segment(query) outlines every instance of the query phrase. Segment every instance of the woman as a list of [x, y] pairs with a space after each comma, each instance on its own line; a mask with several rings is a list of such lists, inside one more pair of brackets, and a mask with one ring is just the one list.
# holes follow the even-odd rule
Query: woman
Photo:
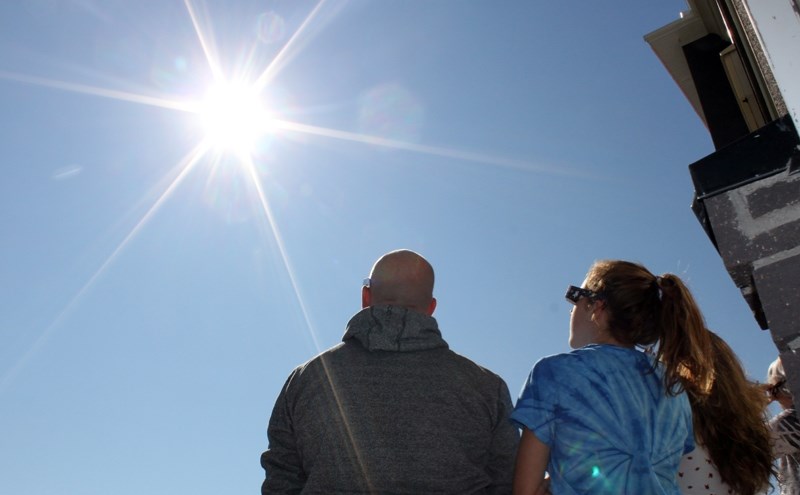
[[768, 367], [767, 388], [771, 401], [777, 401], [782, 408], [782, 412], [769, 421], [769, 427], [772, 434], [773, 446], [773, 455], [778, 461], [776, 477], [780, 488], [781, 495], [795, 495], [800, 494], [800, 423], [793, 402], [793, 396], [788, 387], [786, 374], [780, 356]]
[[[691, 411], [684, 389], [701, 395], [708, 392], [713, 375], [710, 354], [710, 338], [693, 297], [678, 276], [667, 274], [657, 277], [641, 265], [624, 261], [598, 261], [591, 267], [582, 287], [569, 287], [566, 297], [574, 306], [571, 313], [569, 344], [575, 351], [544, 358], [535, 364], [511, 418], [524, 429], [517, 457], [514, 487], [514, 494], [535, 494], [543, 485], [546, 470], [550, 477], [550, 490], [553, 495], [609, 493], [678, 495], [677, 472], [681, 456], [694, 448]], [[654, 355], [647, 355], [635, 347], [658, 345]]]
[[681, 462], [678, 479], [683, 495], [735, 494], [740, 495], [754, 495], [767, 489], [772, 471], [772, 459], [769, 430], [764, 422], [764, 409], [766, 402], [761, 388], [748, 380], [738, 359], [730, 347], [716, 334], [709, 332], [714, 356], [714, 382], [708, 395], [696, 394], [690, 389], [688, 396], [692, 407], [694, 431], [697, 447], [694, 451], [684, 456]]

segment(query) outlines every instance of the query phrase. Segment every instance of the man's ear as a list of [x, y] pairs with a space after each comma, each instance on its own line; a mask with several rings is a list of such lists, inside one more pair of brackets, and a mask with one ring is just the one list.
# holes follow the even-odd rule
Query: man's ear
[[371, 306], [371, 292], [369, 287], [364, 286], [363, 288], [362, 286], [362, 309]]
[[427, 309], [425, 314], [429, 315], [427, 316], [432, 316], [437, 304], [437, 302], [436, 298], [432, 298], [432, 299]]

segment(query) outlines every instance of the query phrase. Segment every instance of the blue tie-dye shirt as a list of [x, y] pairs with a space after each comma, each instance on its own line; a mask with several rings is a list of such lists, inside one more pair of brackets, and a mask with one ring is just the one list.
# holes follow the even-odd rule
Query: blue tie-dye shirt
[[568, 353], [543, 358], [535, 364], [523, 389], [511, 418], [521, 427], [526, 427], [551, 449], [548, 467], [553, 495], [572, 494], [656, 494], [678, 495], [677, 472], [681, 456], [694, 448], [691, 411], [685, 392], [673, 397], [666, 394], [660, 369], [654, 369], [652, 358], [637, 350], [608, 345], [592, 344]]

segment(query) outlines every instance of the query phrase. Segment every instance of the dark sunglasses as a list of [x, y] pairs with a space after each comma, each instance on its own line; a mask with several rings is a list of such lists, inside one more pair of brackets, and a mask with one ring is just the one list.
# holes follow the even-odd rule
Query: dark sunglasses
[[570, 285], [567, 290], [565, 296], [566, 300], [572, 304], [577, 304], [581, 298], [586, 297], [592, 300], [599, 298], [602, 294], [587, 289]]

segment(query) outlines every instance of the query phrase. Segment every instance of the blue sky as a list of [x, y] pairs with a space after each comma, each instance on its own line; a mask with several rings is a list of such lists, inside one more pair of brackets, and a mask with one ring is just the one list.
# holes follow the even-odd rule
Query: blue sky
[[[257, 460], [267, 446], [266, 424], [277, 393], [292, 368], [339, 341], [348, 318], [360, 309], [360, 285], [377, 256], [395, 248], [410, 248], [428, 257], [436, 271], [437, 318], [450, 347], [505, 377], [514, 396], [538, 358], [567, 350], [568, 306], [562, 297], [567, 284], [579, 284], [595, 258], [639, 260], [657, 273], [676, 272], [688, 282], [712, 327], [728, 340], [754, 378], [761, 380], [776, 351], [768, 332], [761, 332], [689, 207], [693, 190], [686, 166], [714, 151], [704, 127], [642, 37], [677, 18], [684, 1], [544, 2], [471, 0], [314, 2], [309, 1], [31, 0], [0, 3], [0, 138], [3, 178], [0, 184], [0, 399], [0, 492], [26, 494], [257, 493], [263, 474]], [[254, 81], [271, 66], [261, 96], [279, 125], [263, 134], [245, 160], [234, 154], [192, 154], [206, 137], [197, 114], [185, 111], [185, 103], [200, 100], [214, 80], [213, 66], [229, 78], [238, 73]]]

